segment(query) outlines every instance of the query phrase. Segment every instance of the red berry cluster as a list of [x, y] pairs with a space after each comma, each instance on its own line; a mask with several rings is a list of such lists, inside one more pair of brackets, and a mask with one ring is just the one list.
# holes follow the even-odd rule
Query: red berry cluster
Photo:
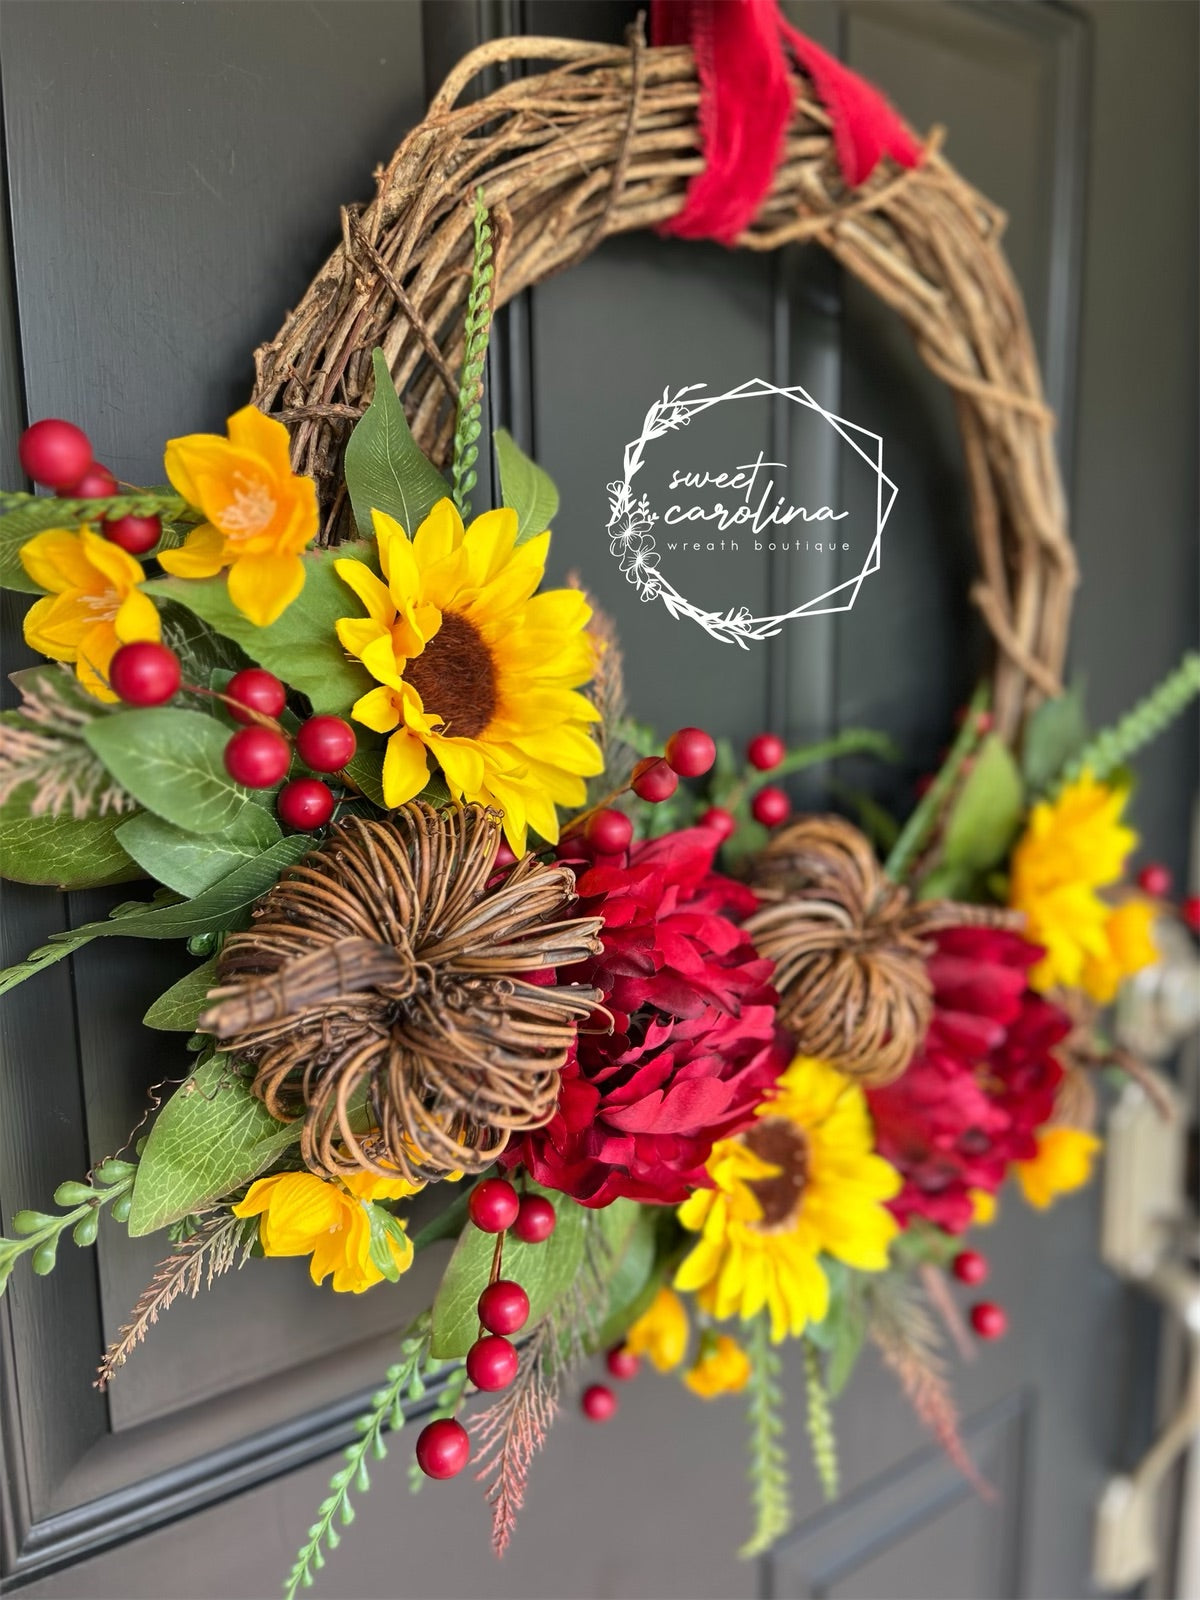
[[[980, 1301], [969, 1308], [968, 1317], [976, 1336], [984, 1340], [998, 1340], [1007, 1332], [1009, 1318], [1001, 1305], [990, 1301]], [[986, 1281], [990, 1270], [988, 1260], [978, 1251], [966, 1249], [956, 1254], [951, 1263], [952, 1274], [963, 1284], [974, 1287]]]
[[[752, 799], [750, 808], [753, 818], [764, 827], [773, 828], [783, 823], [791, 813], [791, 802], [786, 792], [776, 785], [768, 785], [757, 790]], [[760, 772], [771, 772], [782, 763], [786, 755], [786, 745], [780, 737], [771, 733], [760, 733], [749, 740], [746, 750], [746, 758], [749, 765]]]
[[[224, 762], [231, 778], [249, 788], [272, 788], [284, 779], [292, 762], [292, 743], [277, 721], [286, 705], [286, 687], [276, 676], [260, 668], [249, 668], [233, 675], [222, 698], [240, 727], [225, 745]], [[114, 693], [126, 704], [142, 708], [163, 705], [181, 688], [181, 669], [177, 655], [159, 642], [140, 641], [122, 646], [113, 656], [109, 669], [109, 683]], [[294, 740], [296, 755], [315, 773], [341, 772], [356, 751], [356, 737], [349, 723], [333, 715], [316, 715], [300, 725]], [[285, 784], [275, 801], [279, 818], [286, 826], [298, 831], [314, 831], [324, 826], [331, 818], [336, 801], [329, 785], [319, 778], [304, 775]]]
[[[56, 418], [46, 418], [31, 425], [23, 434], [19, 443], [19, 455], [23, 471], [37, 484], [52, 489], [62, 498], [77, 499], [112, 498], [120, 493], [118, 482], [109, 469], [94, 461], [92, 446], [86, 434], [72, 423]], [[162, 535], [161, 519], [157, 515], [147, 516], [124, 515], [110, 520], [101, 520], [99, 526], [104, 537], [133, 556], [144, 555], [156, 547]]]
[[[677, 791], [679, 777], [698, 777], [710, 770], [716, 757], [716, 745], [711, 736], [701, 728], [688, 727], [677, 730], [666, 743], [664, 755], [642, 758], [634, 767], [628, 787], [640, 799], [652, 804], [659, 804], [669, 799]], [[592, 813], [584, 826], [583, 835], [585, 843], [597, 855], [623, 854], [632, 842], [633, 825], [627, 814], [605, 805]]]
[[[477, 1309], [481, 1332], [466, 1355], [466, 1375], [479, 1391], [498, 1392], [510, 1387], [518, 1373], [519, 1355], [509, 1336], [524, 1328], [531, 1308], [527, 1292], [517, 1281], [496, 1276], [480, 1293]], [[491, 1178], [479, 1183], [468, 1198], [468, 1213], [472, 1224], [483, 1232], [500, 1236], [510, 1230], [520, 1242], [532, 1245], [546, 1241], [554, 1231], [558, 1219], [553, 1204], [540, 1194], [519, 1194], [506, 1179]], [[416, 1441], [416, 1459], [422, 1471], [432, 1478], [448, 1478], [457, 1475], [469, 1463], [470, 1443], [466, 1430], [453, 1418], [439, 1418], [428, 1424]], [[498, 1242], [494, 1272], [498, 1272], [502, 1245]]]
[[[618, 1397], [610, 1386], [603, 1384], [593, 1384], [585, 1388], [580, 1399], [581, 1410], [587, 1419], [594, 1422], [605, 1422], [615, 1415], [619, 1404]], [[618, 1344], [607, 1351], [605, 1357], [605, 1367], [610, 1376], [620, 1381], [631, 1381], [639, 1374], [641, 1366], [641, 1358], [625, 1346]]]
[[[1143, 867], [1137, 877], [1138, 886], [1149, 897], [1165, 900], [1171, 893], [1173, 886], [1172, 874], [1163, 863], [1152, 862]], [[1183, 898], [1179, 906], [1179, 913], [1186, 927], [1194, 934], [1200, 935], [1200, 895], [1193, 894]]]

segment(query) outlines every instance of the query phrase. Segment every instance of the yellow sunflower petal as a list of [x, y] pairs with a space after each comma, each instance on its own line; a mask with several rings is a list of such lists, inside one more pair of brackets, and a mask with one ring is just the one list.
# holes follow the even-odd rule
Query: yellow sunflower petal
[[364, 563], [353, 559], [341, 558], [334, 562], [335, 571], [362, 603], [370, 619], [384, 628], [390, 627], [396, 615], [396, 609], [386, 584]]
[[382, 777], [386, 805], [391, 809], [401, 806], [420, 792], [428, 780], [428, 767], [425, 747], [420, 740], [405, 729], [400, 729], [389, 738], [385, 754]]
[[359, 698], [351, 709], [351, 718], [378, 733], [390, 733], [400, 722], [401, 716], [394, 692], [390, 689], [381, 685]]

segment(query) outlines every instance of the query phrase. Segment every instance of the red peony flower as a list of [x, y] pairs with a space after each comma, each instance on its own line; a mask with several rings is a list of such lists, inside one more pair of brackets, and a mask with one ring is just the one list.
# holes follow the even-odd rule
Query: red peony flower
[[547, 1126], [527, 1135], [505, 1155], [508, 1165], [521, 1161], [538, 1182], [594, 1207], [622, 1196], [650, 1203], [677, 1204], [697, 1186], [710, 1186], [703, 1166], [715, 1141], [744, 1127], [791, 1055], [776, 1024], [770, 962], [759, 957], [736, 921], [756, 904], [749, 890], [711, 870], [720, 835], [698, 827], [633, 847], [623, 861], [590, 867], [579, 879], [580, 913], [604, 916], [603, 954], [559, 974], [561, 980], [584, 982], [601, 990], [615, 1023], [611, 1033], [601, 1018], [593, 1030], [581, 1030], [574, 1059], [564, 1068], [556, 1115]]
[[923, 1048], [900, 1079], [868, 1093], [879, 1151], [905, 1175], [905, 1187], [890, 1205], [903, 1225], [916, 1214], [954, 1233], [965, 1229], [972, 1219], [971, 1189], [997, 1190], [1011, 1161], [1027, 1159], [1037, 1151], [1033, 1132], [1050, 1117], [1062, 1069], [1051, 1052], [1071, 1028], [1066, 1014], [1027, 988], [1027, 974], [1043, 952], [1019, 935], [999, 930], [962, 927], [939, 934], [928, 966], [934, 985], [934, 1013]]

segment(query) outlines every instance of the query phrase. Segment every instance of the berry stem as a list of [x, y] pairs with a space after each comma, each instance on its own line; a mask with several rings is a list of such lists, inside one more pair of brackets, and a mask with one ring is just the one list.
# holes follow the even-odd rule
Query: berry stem
[[219, 701], [229, 708], [235, 710], [247, 719], [278, 734], [291, 743], [291, 737], [279, 721], [269, 715], [239, 701], [225, 693], [203, 686], [185, 683], [180, 686], [182, 691], [213, 699]]
[[933, 783], [909, 817], [886, 860], [884, 870], [895, 882], [903, 882], [932, 833], [952, 794], [964, 763], [973, 752], [982, 736], [979, 724], [979, 714], [987, 709], [990, 693], [987, 684], [981, 684], [973, 695], [961, 727], [949, 752]]
[[590, 819], [599, 812], [609, 807], [615, 801], [625, 794], [631, 792], [629, 784], [625, 784], [613, 790], [586, 809], [572, 817], [560, 831], [560, 840], [568, 835], [578, 831], [585, 827]]
[[805, 769], [852, 754], [872, 754], [885, 761], [895, 761], [898, 756], [896, 745], [890, 737], [876, 730], [851, 728], [823, 741], [800, 747], [786, 755], [782, 761], [767, 770], [748, 769], [731, 787], [719, 802], [723, 807], [740, 815], [754, 795], [763, 787], [776, 784], [782, 778]]

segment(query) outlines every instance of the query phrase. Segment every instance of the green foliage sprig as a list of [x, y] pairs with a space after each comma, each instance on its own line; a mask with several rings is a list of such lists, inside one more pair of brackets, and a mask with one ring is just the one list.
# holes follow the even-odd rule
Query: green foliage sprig
[[405, 1403], [419, 1400], [424, 1394], [429, 1358], [430, 1317], [426, 1312], [413, 1324], [401, 1343], [401, 1359], [387, 1370], [385, 1385], [372, 1396], [370, 1409], [355, 1421], [356, 1440], [343, 1451], [345, 1464], [330, 1479], [330, 1493], [321, 1504], [316, 1521], [309, 1527], [307, 1538], [284, 1585], [286, 1600], [293, 1600], [299, 1589], [312, 1587], [315, 1572], [325, 1566], [326, 1550], [336, 1549], [341, 1540], [337, 1525], [348, 1526], [356, 1515], [350, 1497], [351, 1487], [362, 1494], [370, 1489], [369, 1461], [382, 1461], [387, 1455], [386, 1432], [401, 1429], [405, 1420]]
[[459, 391], [451, 473], [453, 498], [464, 520], [471, 514], [470, 494], [477, 481], [475, 466], [478, 456], [477, 442], [480, 435], [484, 368], [493, 311], [491, 285], [494, 274], [492, 236], [481, 187], [476, 190], [474, 214], [474, 249], [464, 328], [464, 358]]
[[807, 1427], [812, 1448], [814, 1466], [827, 1500], [836, 1499], [839, 1489], [839, 1472], [837, 1446], [830, 1400], [822, 1377], [818, 1349], [810, 1341], [804, 1340], [804, 1352], [807, 1406]]
[[1128, 762], [1133, 755], [1159, 735], [1186, 707], [1192, 698], [1200, 692], [1200, 653], [1193, 652], [1186, 655], [1177, 667], [1113, 726], [1097, 734], [1067, 764], [1062, 773], [1062, 781], [1071, 781], [1087, 770], [1097, 779], [1103, 779]]
[[749, 1454], [749, 1476], [755, 1519], [754, 1532], [738, 1552], [744, 1560], [764, 1554], [791, 1526], [792, 1512], [783, 1415], [785, 1397], [781, 1381], [782, 1363], [780, 1353], [770, 1342], [768, 1318], [762, 1313], [752, 1322], [748, 1346], [752, 1370], [748, 1386]]
[[58, 1246], [63, 1234], [70, 1229], [75, 1243], [82, 1247], [93, 1245], [97, 1237], [101, 1207], [111, 1205], [114, 1221], [123, 1222], [128, 1218], [136, 1165], [111, 1157], [100, 1163], [87, 1182], [69, 1180], [60, 1184], [54, 1194], [55, 1204], [69, 1208], [59, 1216], [34, 1210], [20, 1210], [12, 1217], [12, 1225], [19, 1238], [0, 1238], [0, 1294], [4, 1293], [16, 1262], [25, 1253], [32, 1252], [31, 1268], [37, 1275], [48, 1275], [55, 1267]]
[[885, 862], [885, 871], [895, 882], [902, 882], [926, 843], [951, 796], [962, 772], [963, 764], [972, 753], [981, 736], [979, 714], [987, 709], [989, 694], [987, 685], [981, 685], [973, 695], [957, 737], [931, 786], [909, 817]]

